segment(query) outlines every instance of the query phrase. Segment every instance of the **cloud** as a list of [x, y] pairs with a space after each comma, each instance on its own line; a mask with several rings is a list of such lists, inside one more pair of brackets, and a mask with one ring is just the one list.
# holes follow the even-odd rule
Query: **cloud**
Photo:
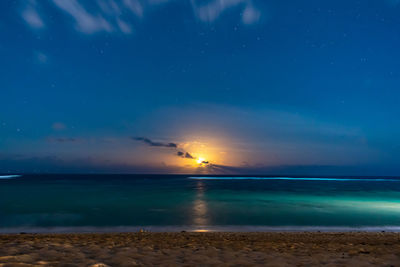
[[117, 24], [122, 33], [128, 34], [132, 33], [132, 29], [130, 25], [122, 20], [118, 18], [117, 20]]
[[104, 0], [98, 0], [97, 2], [102, 11], [106, 14], [110, 15], [117, 14], [121, 14], [121, 10], [118, 5], [117, 3], [112, 0], [107, 1], [107, 2]]
[[194, 12], [198, 18], [203, 21], [211, 23], [217, 20], [220, 15], [227, 10], [234, 7], [239, 6], [244, 6], [244, 10], [242, 16], [242, 22], [245, 24], [251, 24], [255, 23], [259, 20], [260, 16], [260, 12], [253, 6], [252, 1], [246, 0], [215, 0], [208, 3], [204, 5], [198, 5], [197, 0], [191, 0], [191, 4]]
[[249, 25], [258, 22], [260, 18], [261, 14], [260, 12], [251, 5], [248, 5], [243, 12], [242, 19], [243, 23]]
[[[145, 127], [149, 121], [155, 123], [151, 129], [166, 136], [174, 137], [174, 140], [194, 140], [208, 144], [202, 155], [217, 155], [221, 151], [227, 152], [213, 159], [211, 163], [220, 163], [238, 166], [242, 161], [246, 161], [250, 164], [278, 165], [283, 164], [293, 165], [312, 164], [324, 165], [361, 164], [375, 162], [380, 158], [380, 150], [377, 146], [370, 143], [373, 138], [367, 134], [362, 126], [354, 123], [330, 121], [319, 115], [281, 110], [277, 110], [260, 108], [256, 109], [238, 108], [233, 106], [196, 104], [172, 106], [161, 109], [145, 119], [137, 122], [138, 127]], [[178, 145], [189, 152], [201, 151], [200, 147], [182, 145]]]
[[192, 155], [187, 152], [185, 154], [185, 158], [195, 159]]
[[148, 138], [144, 137], [131, 137], [131, 139], [136, 141], [140, 141], [144, 143], [149, 146], [156, 147], [163, 147], [171, 149], [173, 149], [176, 156], [183, 158], [190, 159], [197, 159], [188, 152], [182, 149], [178, 149], [178, 144], [170, 142], [171, 143], [155, 142], [153, 141]]
[[29, 1], [29, 3], [23, 10], [21, 14], [21, 16], [28, 25], [32, 28], [36, 29], [40, 29], [45, 27], [45, 25], [37, 10], [37, 8], [36, 1]]
[[123, 0], [123, 3], [125, 6], [126, 7], [137, 16], [139, 17], [143, 17], [143, 7], [139, 0]]
[[179, 151], [175, 154], [179, 157], [191, 159], [195, 159], [195, 157], [193, 157], [190, 153], [181, 151]]
[[[80, 0], [51, 0], [55, 7], [74, 19], [76, 31], [86, 34], [93, 34], [103, 32], [111, 33], [132, 34], [134, 28], [133, 24], [156, 8], [176, 1], [172, 0], [99, 0], [90, 4], [86, 1]], [[252, 0], [212, 0], [207, 2], [196, 0], [182, 0], [181, 3], [190, 2], [188, 3], [192, 8], [194, 17], [201, 22], [212, 23], [216, 21], [223, 13], [231, 9], [240, 11], [241, 20], [243, 24], [250, 25], [258, 22], [261, 15], [260, 10], [256, 8]], [[42, 19], [37, 10], [42, 2], [38, 2], [31, 0], [21, 14], [22, 17], [30, 27], [37, 29], [45, 26]]]
[[75, 19], [77, 29], [82, 32], [90, 34], [101, 31], [111, 32], [113, 29], [109, 22], [100, 15], [95, 16], [88, 13], [82, 5], [76, 0], [67, 0], [69, 1], [61, 0], [53, 0], [53, 3], [59, 8], [71, 16]]
[[142, 137], [132, 137], [131, 140], [141, 141], [150, 146], [159, 147], [176, 148], [177, 148], [178, 145], [174, 143], [170, 143], [154, 142], [148, 138]]

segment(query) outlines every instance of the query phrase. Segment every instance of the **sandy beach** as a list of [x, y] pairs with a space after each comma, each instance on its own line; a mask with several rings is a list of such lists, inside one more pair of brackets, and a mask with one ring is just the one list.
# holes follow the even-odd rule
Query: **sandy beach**
[[14, 234], [0, 235], [0, 267], [17, 266], [148, 266], [160, 265], [165, 266], [311, 266], [400, 266], [400, 234], [383, 232], [375, 233], [360, 232], [356, 233], [324, 233], [312, 232], [290, 233], [146, 233], [104, 234]]

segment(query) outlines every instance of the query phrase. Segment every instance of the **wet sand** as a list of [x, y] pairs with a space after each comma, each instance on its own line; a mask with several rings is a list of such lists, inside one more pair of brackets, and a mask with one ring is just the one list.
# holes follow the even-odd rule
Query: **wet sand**
[[134, 233], [112, 234], [14, 234], [0, 235], [0, 266], [109, 266], [222, 266], [348, 266], [400, 266], [400, 233], [372, 233], [368, 232], [350, 233], [321, 233], [313, 232], [291, 233], [274, 233]]

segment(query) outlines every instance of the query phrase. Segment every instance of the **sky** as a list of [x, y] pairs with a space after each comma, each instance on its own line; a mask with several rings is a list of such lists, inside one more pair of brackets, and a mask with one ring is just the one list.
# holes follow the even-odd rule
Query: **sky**
[[266, 0], [6, 0], [0, 3], [0, 173], [180, 173], [332, 175], [400, 175], [400, 107], [400, 0], [298, 0], [292, 1]]

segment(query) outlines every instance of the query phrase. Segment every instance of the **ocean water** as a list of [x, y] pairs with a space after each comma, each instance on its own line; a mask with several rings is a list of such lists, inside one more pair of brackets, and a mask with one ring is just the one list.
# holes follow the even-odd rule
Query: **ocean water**
[[327, 178], [255, 177], [221, 177], [213, 176], [199, 177], [179, 175], [5, 175], [0, 176], [0, 232], [47, 232], [135, 231], [142, 228], [152, 231], [175, 231], [186, 230], [200, 231], [227, 230], [231, 231], [316, 230], [330, 231], [345, 230], [400, 231], [400, 180], [396, 178], [331, 177]]

